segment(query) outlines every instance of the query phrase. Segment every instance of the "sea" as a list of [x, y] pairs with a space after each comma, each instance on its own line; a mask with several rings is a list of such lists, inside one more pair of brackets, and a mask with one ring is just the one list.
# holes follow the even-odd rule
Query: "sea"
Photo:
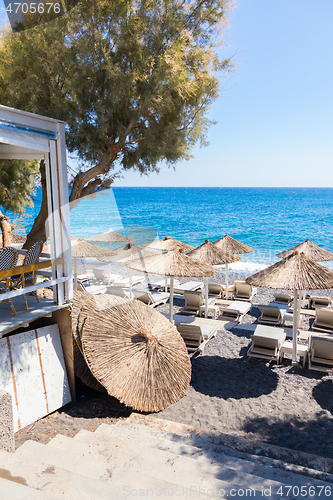
[[[253, 248], [254, 252], [242, 255], [240, 261], [229, 266], [230, 271], [236, 275], [249, 275], [279, 260], [275, 254], [309, 239], [321, 247], [333, 252], [333, 188], [258, 188], [140, 187], [117, 187], [83, 199], [70, 210], [71, 230], [73, 235], [86, 238], [103, 232], [110, 228], [135, 238], [137, 244], [169, 236], [196, 247], [202, 244], [207, 239], [213, 242], [227, 234]], [[39, 209], [42, 194], [38, 190], [34, 207], [28, 210], [27, 216], [22, 221], [25, 232], [28, 232]], [[333, 270], [333, 262], [322, 263]]]

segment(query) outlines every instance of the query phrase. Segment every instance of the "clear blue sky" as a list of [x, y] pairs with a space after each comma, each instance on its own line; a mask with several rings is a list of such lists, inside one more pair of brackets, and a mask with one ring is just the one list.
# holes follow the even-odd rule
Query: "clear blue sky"
[[160, 175], [153, 174], [148, 177], [129, 172], [115, 185], [128, 186], [315, 186], [333, 187], [333, 99], [332, 95], [333, 75], [333, 0], [321, 0], [315, 3], [309, 0], [238, 0], [235, 8], [230, 17], [230, 27], [226, 33], [227, 39], [223, 53], [226, 57], [232, 55], [237, 67], [232, 76], [221, 81], [222, 92], [219, 100], [214, 103], [209, 116], [219, 123], [211, 127], [208, 138], [210, 145], [204, 148], [195, 148], [193, 160], [178, 163], [175, 172], [161, 165]]

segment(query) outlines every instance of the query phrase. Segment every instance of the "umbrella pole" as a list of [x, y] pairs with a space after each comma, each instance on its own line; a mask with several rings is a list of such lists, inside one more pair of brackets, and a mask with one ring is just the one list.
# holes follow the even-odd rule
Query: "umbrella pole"
[[165, 280], [165, 292], [167, 292], [168, 280], [167, 282], [168, 278], [166, 275]]
[[292, 359], [292, 363], [293, 365], [297, 364], [297, 338], [298, 318], [298, 291], [294, 289], [294, 293], [293, 322], [293, 346]]
[[132, 271], [129, 267], [129, 283], [130, 287], [129, 285], [130, 291], [130, 298], [132, 298]]
[[297, 327], [300, 328], [300, 311], [302, 306], [303, 296], [303, 291], [300, 291], [299, 294], [298, 302], [297, 313]]
[[208, 314], [208, 277], [206, 277], [205, 282], [205, 318], [207, 318]]
[[[110, 285], [111, 279], [111, 263], [109, 263], [108, 268], [108, 285]], [[109, 245], [109, 249], [111, 252], [112, 247], [112, 243], [110, 240]]]
[[227, 299], [229, 295], [228, 294], [228, 264], [229, 263], [225, 264], [225, 274], [226, 290], [226, 297]]
[[74, 289], [77, 290], [77, 257], [74, 257]]
[[170, 276], [170, 295], [169, 299], [170, 305], [169, 320], [171, 324], [174, 324], [173, 317], [173, 302], [174, 284], [174, 277], [172, 276]]

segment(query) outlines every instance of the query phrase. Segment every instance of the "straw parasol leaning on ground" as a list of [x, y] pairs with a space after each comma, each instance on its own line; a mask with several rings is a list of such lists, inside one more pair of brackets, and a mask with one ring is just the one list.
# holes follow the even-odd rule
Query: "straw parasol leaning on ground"
[[170, 277], [170, 308], [169, 319], [173, 324], [173, 301], [174, 277], [186, 277], [190, 278], [195, 277], [206, 277], [218, 274], [219, 270], [208, 264], [204, 264], [191, 258], [184, 254], [184, 250], [178, 247], [176, 250], [158, 254], [158, 255], [145, 259], [143, 262], [139, 260], [131, 261], [126, 266], [137, 271], [152, 274], [168, 276]]
[[82, 340], [83, 350], [88, 364], [92, 373], [107, 390], [110, 395], [115, 397], [128, 406], [140, 411], [154, 412], [162, 410], [175, 403], [186, 394], [191, 379], [191, 365], [185, 344], [178, 332], [163, 315], [139, 301], [135, 300], [103, 311], [87, 318], [82, 328]]
[[[187, 254], [190, 257], [200, 262], [216, 266], [230, 263], [235, 262], [240, 260], [240, 257], [228, 252], [221, 250], [212, 243], [206, 238], [205, 243], [196, 248]], [[208, 307], [208, 277], [206, 277], [205, 282], [205, 317], [207, 317]]]
[[325, 289], [333, 288], [333, 272], [325, 267], [313, 261], [304, 255], [304, 253], [293, 252], [293, 253], [271, 266], [247, 278], [246, 282], [255, 286], [280, 289], [294, 290], [293, 332], [293, 363], [297, 362], [297, 331], [298, 291], [302, 290]]
[[111, 307], [127, 302], [127, 300], [116, 296], [104, 294], [92, 296], [90, 293], [74, 290], [71, 315], [72, 321], [72, 330], [74, 342], [73, 344], [74, 356], [74, 364], [75, 374], [88, 386], [96, 390], [105, 391], [104, 387], [100, 384], [92, 374], [86, 362], [83, 351], [81, 339], [83, 327], [87, 318], [94, 318], [95, 311], [102, 311]]
[[[233, 254], [239, 254], [250, 253], [254, 251], [252, 248], [238, 241], [226, 234], [224, 237], [217, 240], [212, 243], [223, 251], [232, 253]], [[228, 292], [228, 263], [226, 263], [225, 271], [226, 289]]]
[[145, 243], [142, 244], [142, 246], [158, 250], [167, 251], [171, 251], [176, 249], [177, 248], [181, 248], [185, 251], [183, 252], [188, 252], [194, 249], [194, 247], [190, 245], [184, 243], [171, 237], [167, 236], [164, 237], [164, 238], [160, 240], [156, 240]]

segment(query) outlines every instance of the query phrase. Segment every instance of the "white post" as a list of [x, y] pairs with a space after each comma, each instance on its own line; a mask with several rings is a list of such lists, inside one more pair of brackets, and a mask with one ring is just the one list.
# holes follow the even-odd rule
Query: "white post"
[[297, 312], [297, 327], [300, 328], [301, 326], [301, 321], [300, 312], [302, 304], [303, 296], [302, 298], [303, 291], [300, 291], [298, 295], [299, 295], [298, 301]]
[[[108, 268], [108, 285], [110, 285], [111, 279], [111, 263], [109, 263]], [[109, 245], [109, 249], [111, 252], [112, 247], [112, 243], [110, 239]]]
[[294, 297], [293, 318], [293, 346], [292, 359], [292, 363], [293, 365], [297, 364], [297, 339], [298, 319], [298, 291], [296, 290], [295, 289], [293, 293]]
[[74, 289], [77, 290], [77, 257], [74, 257]]
[[208, 314], [208, 277], [206, 277], [205, 284], [205, 318], [207, 318]]
[[129, 269], [129, 277], [130, 293], [130, 298], [134, 298], [132, 296], [132, 271], [130, 267]]
[[172, 323], [170, 324], [174, 324], [173, 317], [173, 302], [174, 284], [174, 277], [172, 276], [170, 276], [170, 295], [169, 300], [170, 304], [169, 321]]
[[228, 264], [229, 263], [225, 264], [225, 274], [226, 290], [226, 298], [228, 298]]
[[167, 292], [168, 281], [168, 277], [166, 275], [165, 280], [165, 292]]

